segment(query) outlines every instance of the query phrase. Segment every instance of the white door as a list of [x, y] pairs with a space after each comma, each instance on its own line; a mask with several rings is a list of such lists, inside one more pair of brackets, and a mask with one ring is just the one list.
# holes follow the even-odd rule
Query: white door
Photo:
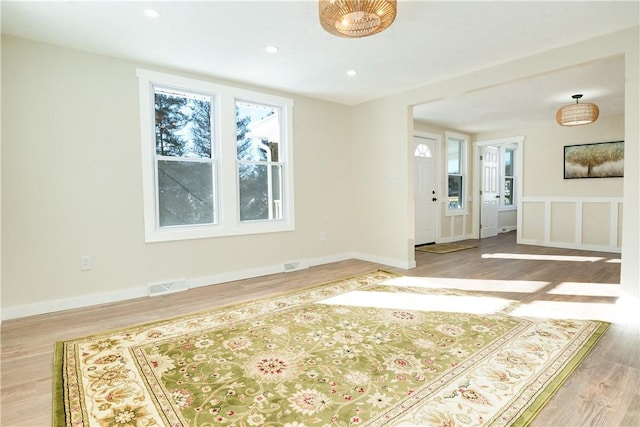
[[436, 151], [436, 140], [422, 137], [414, 137], [414, 215], [415, 245], [434, 243], [436, 235], [436, 215], [438, 203], [437, 204], [436, 183], [436, 161], [435, 157]]
[[480, 225], [480, 238], [497, 236], [498, 232], [498, 210], [500, 197], [499, 190], [499, 171], [498, 148], [489, 146], [485, 146], [481, 152], [481, 164], [482, 170], [481, 181], [481, 202]]

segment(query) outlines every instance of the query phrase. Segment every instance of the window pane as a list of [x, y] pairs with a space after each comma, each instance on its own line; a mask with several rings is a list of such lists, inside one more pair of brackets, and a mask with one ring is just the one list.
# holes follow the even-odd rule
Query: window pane
[[270, 165], [271, 175], [269, 179], [271, 183], [270, 196], [272, 211], [270, 218], [275, 219], [282, 219], [282, 196], [283, 192], [282, 185], [282, 169], [283, 169], [281, 165]]
[[458, 175], [449, 175], [448, 180], [448, 209], [463, 209], [463, 197], [462, 176]]
[[248, 221], [282, 219], [282, 165], [278, 163], [280, 155], [280, 108], [246, 101], [236, 101], [236, 146], [237, 150], [240, 201], [240, 221]]
[[240, 212], [240, 217], [241, 221], [282, 219], [282, 165], [269, 165], [250, 163], [240, 163], [239, 168]]
[[414, 155], [416, 157], [432, 158], [432, 154], [430, 148], [425, 144], [420, 144], [415, 148]]
[[455, 139], [448, 139], [447, 146], [447, 170], [449, 174], [461, 174], [461, 148], [462, 141]]
[[513, 183], [514, 179], [512, 178], [505, 178], [504, 199], [504, 204], [505, 206], [509, 206], [513, 205]]
[[278, 143], [280, 140], [280, 108], [276, 107], [241, 101], [236, 101], [236, 124], [237, 146], [237, 159], [247, 161], [278, 161]]
[[160, 227], [180, 225], [207, 224], [214, 223], [212, 165], [210, 162], [198, 162], [158, 160], [158, 193], [159, 221]]
[[155, 132], [156, 154], [162, 156], [211, 158], [211, 142], [212, 138], [211, 125], [211, 97], [186, 93], [180, 93], [166, 89], [155, 88]]
[[513, 176], [513, 155], [514, 151], [512, 150], [505, 150], [505, 176]]

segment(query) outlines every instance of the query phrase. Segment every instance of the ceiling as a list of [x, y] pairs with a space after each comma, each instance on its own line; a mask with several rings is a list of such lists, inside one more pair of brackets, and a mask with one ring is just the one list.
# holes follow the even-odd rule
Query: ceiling
[[[327, 34], [319, 25], [317, 0], [283, 1], [268, 0], [254, 1], [49, 1], [39, 2], [2, 0], [2, 33], [54, 44], [210, 76], [220, 80], [236, 81], [349, 105], [354, 105], [568, 44], [639, 25], [640, 3], [636, 1], [528, 1], [420, 1], [398, 0], [397, 20], [384, 33], [360, 39], [346, 39]], [[517, 125], [519, 120], [550, 120], [561, 105], [570, 103], [572, 93], [584, 93], [584, 100], [598, 103], [602, 115], [621, 113], [624, 108], [624, 64], [622, 58], [611, 58], [581, 67], [431, 103], [415, 109], [415, 118], [471, 133]], [[142, 11], [151, 7], [161, 13], [158, 19], [149, 19]], [[267, 45], [278, 46], [276, 55], [264, 52]], [[350, 68], [358, 72], [353, 78], [346, 74]]]
[[570, 95], [583, 94], [582, 102], [594, 102], [599, 106], [601, 116], [615, 115], [624, 113], [625, 85], [624, 56], [617, 56], [596, 61], [576, 67], [494, 87], [444, 99], [414, 107], [414, 118], [441, 127], [473, 133], [486, 132], [498, 129], [516, 129], [532, 123], [555, 123], [555, 113], [563, 105], [575, 103]]

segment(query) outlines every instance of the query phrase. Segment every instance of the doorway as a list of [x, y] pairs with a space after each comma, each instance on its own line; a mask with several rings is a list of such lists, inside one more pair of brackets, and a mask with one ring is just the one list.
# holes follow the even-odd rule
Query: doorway
[[480, 226], [480, 238], [493, 237], [498, 235], [498, 217], [500, 205], [500, 192], [499, 183], [500, 179], [499, 164], [499, 148], [494, 146], [485, 146], [481, 148], [480, 162], [482, 170], [480, 199], [481, 197]]
[[414, 169], [414, 245], [422, 245], [436, 242], [438, 209], [440, 205], [439, 198], [437, 174], [438, 165], [437, 156], [441, 136], [422, 133], [413, 137]]
[[474, 173], [473, 193], [479, 195], [480, 203], [473, 206], [474, 222], [474, 234], [480, 238], [493, 237], [499, 233], [516, 230], [520, 226], [519, 199], [522, 192], [522, 172], [524, 145], [524, 136], [520, 136], [493, 140], [477, 141], [474, 147], [474, 170], [479, 172]]

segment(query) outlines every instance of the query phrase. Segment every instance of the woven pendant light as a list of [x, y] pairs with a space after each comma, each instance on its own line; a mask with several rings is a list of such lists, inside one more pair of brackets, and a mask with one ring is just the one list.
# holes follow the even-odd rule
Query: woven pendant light
[[593, 103], [579, 103], [579, 99], [584, 95], [581, 94], [576, 94], [571, 97], [576, 100], [576, 103], [563, 106], [556, 112], [556, 121], [563, 126], [574, 126], [588, 124], [596, 121], [599, 115], [599, 109], [597, 105]]
[[393, 22], [396, 16], [396, 0], [319, 0], [319, 17], [322, 27], [328, 32], [337, 36], [351, 38], [358, 38], [372, 35], [380, 32], [389, 27]]

